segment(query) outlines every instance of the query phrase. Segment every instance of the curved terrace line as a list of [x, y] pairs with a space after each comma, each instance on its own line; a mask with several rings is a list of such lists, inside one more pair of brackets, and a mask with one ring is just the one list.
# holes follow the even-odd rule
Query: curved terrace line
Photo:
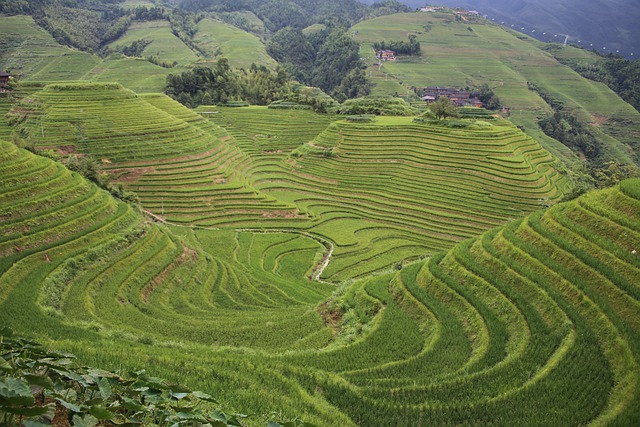
[[[267, 233], [285, 233], [302, 235], [318, 242], [325, 247], [326, 251], [321, 260], [313, 269], [310, 277], [312, 281], [314, 281], [331, 284], [331, 282], [327, 282], [320, 279], [321, 275], [328, 266], [331, 260], [335, 247], [333, 243], [327, 239], [321, 237], [304, 231], [279, 229], [271, 229], [267, 230], [263, 229], [239, 228], [241, 229], [232, 229], [236, 232]], [[143, 213], [147, 215], [157, 222], [168, 225], [185, 228], [194, 229], [202, 229], [214, 231], [222, 230], [222, 228], [216, 227], [199, 226], [179, 224], [170, 222], [148, 210], [143, 210]]]

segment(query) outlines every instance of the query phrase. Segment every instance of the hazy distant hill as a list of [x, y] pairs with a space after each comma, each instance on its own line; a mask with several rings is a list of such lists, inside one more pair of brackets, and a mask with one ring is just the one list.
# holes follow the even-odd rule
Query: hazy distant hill
[[[637, 24], [640, 20], [640, 8], [637, 0], [592, 0], [588, 1], [572, 0], [559, 1], [552, 0], [440, 0], [431, 2], [418, 0], [403, 0], [402, 2], [412, 7], [420, 7], [428, 3], [441, 4], [452, 7], [458, 6], [477, 10], [497, 20], [525, 27], [525, 32], [543, 40], [558, 33], [571, 35], [570, 42], [578, 43], [584, 47], [606, 52], [619, 50], [628, 57], [633, 52], [633, 57], [640, 55], [640, 35]], [[374, 0], [363, 0], [364, 3], [372, 4]], [[541, 32], [553, 33], [542, 36]], [[535, 29], [537, 33], [531, 33]]]

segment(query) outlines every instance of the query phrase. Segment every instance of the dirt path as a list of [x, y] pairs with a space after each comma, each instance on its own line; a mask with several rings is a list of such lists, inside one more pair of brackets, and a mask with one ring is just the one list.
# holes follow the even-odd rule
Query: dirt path
[[[308, 232], [294, 230], [276, 229], [267, 230], [261, 229], [241, 228], [243, 229], [234, 229], [235, 232], [268, 233], [281, 233], [296, 234], [304, 236], [314, 240], [318, 242], [325, 247], [326, 251], [321, 260], [312, 270], [311, 280], [325, 283], [329, 283], [321, 280], [320, 277], [329, 264], [334, 251], [334, 244], [326, 239]], [[173, 223], [167, 221], [166, 219], [147, 210], [142, 211], [154, 221], [162, 224], [191, 229], [202, 229], [216, 231], [221, 230], [221, 228], [215, 227], [198, 226]]]

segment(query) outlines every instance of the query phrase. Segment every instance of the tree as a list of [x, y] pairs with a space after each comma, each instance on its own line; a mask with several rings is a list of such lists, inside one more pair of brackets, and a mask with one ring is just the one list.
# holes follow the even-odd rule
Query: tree
[[443, 119], [447, 117], [458, 117], [458, 113], [456, 108], [449, 98], [442, 96], [429, 106], [430, 111], [434, 114], [437, 119]]
[[359, 44], [343, 29], [335, 29], [329, 36], [318, 52], [316, 64], [311, 81], [312, 85], [320, 88], [328, 92], [333, 91], [352, 70], [360, 67], [361, 63], [359, 51]]
[[500, 108], [500, 101], [491, 88], [486, 84], [480, 86], [478, 93], [478, 97], [483, 103], [487, 109], [494, 110]]
[[357, 68], [351, 70], [347, 76], [343, 78], [340, 85], [334, 90], [333, 97], [339, 102], [343, 102], [347, 99], [364, 97], [370, 94], [373, 85], [367, 78], [363, 69]]

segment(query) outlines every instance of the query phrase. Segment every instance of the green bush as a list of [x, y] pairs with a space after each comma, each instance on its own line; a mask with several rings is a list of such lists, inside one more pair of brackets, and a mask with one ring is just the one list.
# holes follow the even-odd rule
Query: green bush
[[411, 116], [417, 112], [407, 102], [400, 98], [366, 97], [368, 98], [358, 98], [345, 101], [338, 109], [338, 114], [353, 116], [356, 115], [374, 115], [397, 116]]

